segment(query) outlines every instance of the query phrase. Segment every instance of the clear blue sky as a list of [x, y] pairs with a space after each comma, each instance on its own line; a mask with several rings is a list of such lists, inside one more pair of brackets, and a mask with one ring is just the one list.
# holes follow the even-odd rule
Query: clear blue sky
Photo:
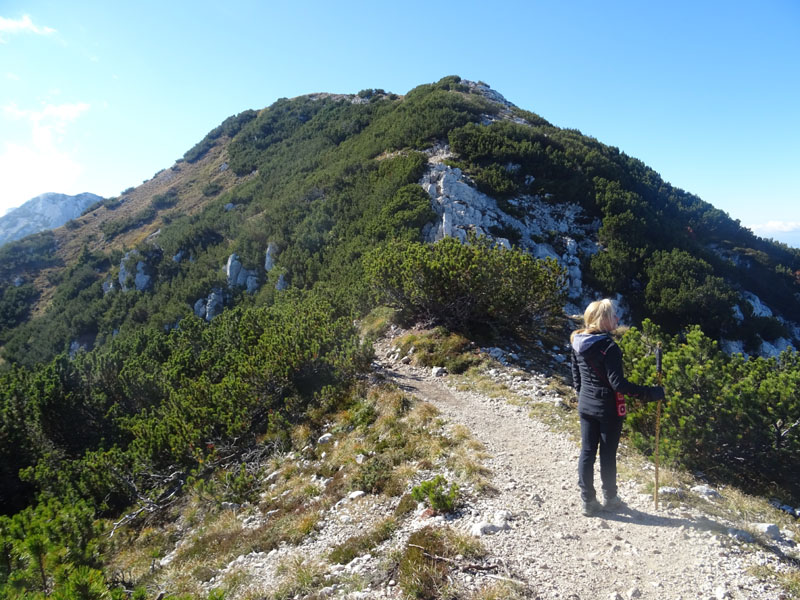
[[44, 192], [116, 194], [166, 168], [226, 117], [246, 109], [267, 107], [277, 99], [315, 92], [355, 93], [367, 87], [401, 93], [451, 74], [486, 82], [518, 106], [536, 112], [558, 126], [575, 128], [644, 161], [672, 184], [700, 196], [761, 234], [800, 247], [800, 3], [796, 0], [633, 2], [561, 1], [443, 2], [216, 1], [65, 2], [61, 0], [3, 0], [0, 4], [0, 213]]

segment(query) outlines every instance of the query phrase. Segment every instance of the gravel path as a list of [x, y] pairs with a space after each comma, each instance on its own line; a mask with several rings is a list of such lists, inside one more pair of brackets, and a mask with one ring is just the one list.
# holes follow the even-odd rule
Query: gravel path
[[511, 573], [528, 584], [537, 598], [581, 599], [774, 599], [782, 597], [780, 589], [746, 574], [752, 565], [778, 565], [775, 555], [753, 545], [742, 544], [727, 533], [730, 525], [690, 508], [655, 509], [651, 496], [640, 494], [636, 482], [620, 480], [619, 493], [627, 504], [615, 513], [604, 512], [593, 518], [583, 517], [577, 485], [578, 446], [567, 437], [528, 417], [526, 409], [472, 392], [459, 391], [448, 386], [448, 377], [432, 377], [431, 372], [384, 359], [385, 374], [400, 386], [436, 406], [450, 423], [465, 425], [493, 457], [486, 461], [500, 494], [475, 499], [470, 509], [484, 519], [502, 510], [511, 512], [510, 528], [483, 538], [488, 549], [507, 564]]

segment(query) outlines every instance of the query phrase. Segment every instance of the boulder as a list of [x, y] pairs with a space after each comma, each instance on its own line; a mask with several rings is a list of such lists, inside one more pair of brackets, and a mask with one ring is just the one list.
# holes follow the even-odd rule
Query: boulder
[[702, 496], [708, 499], [718, 499], [722, 497], [720, 493], [716, 490], [706, 485], [698, 485], [691, 488], [692, 492], [700, 496]]
[[194, 314], [199, 318], [205, 318], [206, 314], [207, 299], [201, 298], [196, 301], [193, 307]]
[[[121, 261], [118, 279], [122, 291], [129, 291], [129, 285], [132, 281], [134, 288], [138, 291], [146, 291], [152, 286], [152, 278], [149, 272], [149, 267], [140, 253], [136, 250], [132, 250], [127, 252]], [[129, 266], [133, 259], [137, 259], [136, 266], [134, 271], [129, 270]]]
[[275, 265], [275, 260], [277, 256], [278, 252], [278, 247], [274, 242], [270, 242], [266, 251], [264, 267], [265, 271], [269, 272]]
[[224, 303], [224, 298], [221, 290], [214, 290], [208, 297], [206, 309], [206, 320], [210, 321], [222, 311]]
[[777, 525], [770, 523], [751, 523], [751, 527], [756, 531], [762, 534], [775, 540], [780, 539], [781, 535], [780, 530]]
[[226, 271], [227, 284], [230, 289], [245, 287], [249, 294], [257, 291], [259, 284], [257, 273], [253, 270], [245, 269], [242, 265], [237, 254], [234, 253], [230, 255], [226, 264]]

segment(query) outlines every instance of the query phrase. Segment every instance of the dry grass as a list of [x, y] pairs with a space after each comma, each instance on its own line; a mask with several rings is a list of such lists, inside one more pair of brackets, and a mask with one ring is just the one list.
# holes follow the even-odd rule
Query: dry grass
[[521, 600], [525, 597], [524, 590], [518, 585], [504, 582], [487, 585], [467, 596], [467, 600]]
[[265, 596], [270, 600], [286, 600], [297, 597], [304, 597], [327, 586], [324, 566], [320, 563], [298, 554], [283, 561], [276, 568], [276, 575], [283, 578], [277, 587]]
[[460, 555], [468, 559], [476, 559], [485, 555], [485, 549], [478, 540], [449, 528], [425, 527], [411, 534], [405, 548], [397, 557], [397, 577], [398, 585], [407, 598], [435, 598], [460, 597], [457, 591], [448, 586], [447, 581], [451, 567], [449, 563], [434, 557], [452, 559]]
[[472, 367], [460, 376], [455, 379], [455, 386], [457, 390], [478, 393], [491, 398], [502, 399], [509, 401], [519, 402], [519, 397], [505, 385], [495, 380], [491, 377], [485, 374], [483, 367]]
[[774, 567], [763, 565], [765, 566], [756, 566], [749, 568], [747, 573], [763, 581], [768, 581], [776, 584], [782, 587], [784, 591], [783, 595], [777, 597], [789, 600], [796, 600], [800, 599], [800, 569], [793, 567], [786, 570], [777, 571]]
[[362, 340], [372, 340], [380, 338], [388, 331], [392, 324], [396, 323], [397, 313], [395, 309], [384, 306], [374, 308], [367, 316], [362, 319], [360, 326]]
[[395, 517], [388, 517], [377, 524], [369, 531], [360, 535], [351, 537], [344, 542], [334, 547], [328, 557], [331, 563], [346, 564], [355, 558], [368, 552], [384, 541], [390, 538], [397, 528], [398, 523]]
[[[421, 469], [436, 470], [447, 466], [459, 480], [473, 482], [473, 489], [490, 490], [487, 471], [480, 462], [488, 455], [465, 426], [445, 429], [438, 410], [431, 404], [416, 400], [392, 385], [376, 385], [348, 409], [326, 416], [327, 430], [334, 434], [334, 442], [307, 450], [299, 457], [297, 449], [312, 443], [320, 431], [308, 425], [295, 426], [290, 434], [295, 452], [274, 455], [259, 465], [262, 474], [280, 471], [269, 483], [260, 482], [261, 500], [236, 511], [220, 511], [214, 487], [200, 486], [188, 494], [173, 518], [160, 528], [150, 528], [118, 545], [111, 567], [135, 585], [161, 586], [180, 594], [202, 595], [201, 583], [217, 576], [234, 558], [254, 552], [268, 552], [282, 544], [298, 545], [312, 535], [326, 511], [352, 489], [380, 479], [373, 492], [390, 497], [402, 496]], [[319, 581], [313, 564], [298, 563], [294, 572], [289, 572], [277, 590], [256, 589], [246, 582], [247, 573], [227, 572], [219, 589], [236, 598], [287, 598], [299, 594], [313, 597]], [[381, 544], [417, 506], [408, 494], [391, 516], [337, 548], [342, 557], [361, 554]], [[476, 551], [470, 547], [474, 540], [449, 534], [445, 544], [464, 556]], [[162, 569], [151, 569], [154, 559], [160, 559], [174, 550], [178, 541], [179, 545], [170, 564]], [[265, 522], [244, 526], [237, 516], [258, 516]], [[317, 478], [331, 478], [323, 487]], [[191, 537], [179, 532], [192, 528]]]

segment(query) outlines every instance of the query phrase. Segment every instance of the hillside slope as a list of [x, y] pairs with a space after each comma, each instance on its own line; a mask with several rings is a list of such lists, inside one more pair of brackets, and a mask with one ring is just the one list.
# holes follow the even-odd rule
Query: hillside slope
[[[163, 556], [147, 577], [150, 588], [193, 593], [221, 590], [233, 600], [255, 596], [269, 598], [505, 598], [619, 598], [665, 599], [696, 598], [764, 600], [778, 598], [798, 575], [796, 536], [800, 533], [796, 521], [760, 500], [745, 496], [733, 488], [714, 488], [685, 475], [662, 469], [660, 508], [655, 509], [651, 491], [653, 470], [634, 453], [622, 449], [619, 491], [627, 503], [619, 510], [583, 518], [575, 474], [579, 446], [573, 401], [557, 389], [558, 378], [516, 365], [489, 362], [468, 376], [433, 376], [432, 371], [399, 359], [402, 338], [410, 333], [396, 328], [376, 344], [375, 387], [397, 386], [408, 403], [409, 421], [422, 415], [426, 436], [413, 438], [417, 446], [438, 448], [430, 457], [418, 461], [406, 485], [364, 495], [364, 485], [375, 480], [350, 471], [351, 465], [370, 473], [367, 467], [386, 451], [380, 435], [400, 428], [380, 406], [373, 431], [334, 426], [318, 440], [309, 440], [302, 451], [272, 457], [259, 488], [265, 490], [257, 502], [228, 503], [204, 513], [199, 527], [184, 514], [138, 536], [114, 558], [115, 567], [127, 566], [133, 572], [146, 566], [131, 547], [146, 546], [148, 539], [163, 539]], [[295, 510], [315, 525], [303, 539], [249, 549], [230, 548], [229, 538], [265, 535], [265, 530], [297, 526], [280, 520], [280, 497], [292, 498], [310, 488], [316, 490]], [[441, 474], [460, 488], [460, 499], [456, 511], [437, 515], [424, 504], [408, 503], [412, 488]], [[351, 487], [342, 489], [336, 481], [319, 475], [333, 460], [343, 463], [342, 472], [355, 477]], [[430, 556], [412, 571], [410, 550], [421, 543]], [[446, 554], [446, 544], [437, 550], [437, 535], [459, 544], [453, 555]], [[389, 477], [396, 477], [407, 465], [397, 465]]]
[[[117, 331], [147, 325], [167, 328], [211, 300], [220, 307], [237, 305], [239, 282], [229, 281], [227, 263], [235, 253], [234, 265], [261, 301], [272, 302], [264, 284], [301, 288], [351, 286], [348, 310], [363, 310], [368, 292], [358, 285], [362, 253], [389, 238], [435, 239], [451, 234], [464, 239], [469, 231], [558, 260], [569, 272], [570, 312], [577, 312], [596, 294], [617, 294], [635, 322], [649, 316], [674, 333], [696, 322], [713, 337], [728, 339], [730, 350], [773, 355], [798, 340], [800, 251], [759, 239], [713, 206], [664, 182], [657, 173], [619, 150], [574, 131], [556, 128], [537, 115], [517, 108], [488, 86], [451, 78], [416, 88], [403, 97], [367, 89], [356, 95], [316, 94], [279, 102], [261, 111], [247, 111], [227, 119], [173, 165], [146, 182], [96, 206], [49, 237], [32, 238], [4, 251], [0, 280], [4, 290], [19, 281], [32, 284], [23, 307], [16, 296], [0, 304], [0, 313], [14, 313], [0, 322], [4, 359], [29, 365], [76, 347], [91, 348]], [[128, 272], [138, 271], [149, 284], [141, 297], [116, 298]], [[45, 343], [37, 331], [50, 331]]]

